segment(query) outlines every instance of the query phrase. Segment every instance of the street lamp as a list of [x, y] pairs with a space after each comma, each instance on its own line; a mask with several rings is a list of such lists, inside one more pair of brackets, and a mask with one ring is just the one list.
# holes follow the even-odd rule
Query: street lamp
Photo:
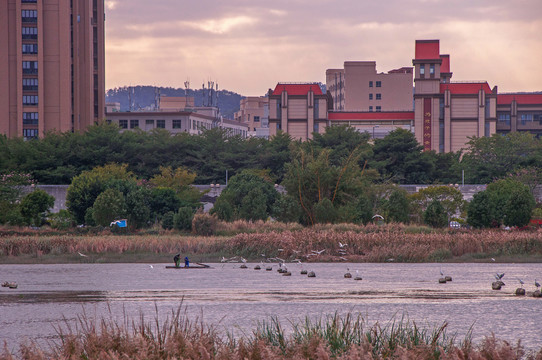
[[373, 139], [375, 139], [375, 128], [379, 128], [379, 125], [375, 125], [374, 127], [373, 125]]

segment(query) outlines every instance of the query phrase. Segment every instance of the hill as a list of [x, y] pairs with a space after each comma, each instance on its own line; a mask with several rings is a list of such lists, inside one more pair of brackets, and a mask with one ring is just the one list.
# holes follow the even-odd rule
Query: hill
[[[121, 106], [121, 111], [130, 111], [129, 101], [129, 92], [132, 88], [132, 110], [136, 110], [154, 107], [156, 90], [159, 89], [161, 95], [170, 96], [185, 96], [185, 89], [180, 88], [145, 86], [134, 86], [130, 87], [122, 87], [106, 90], [106, 102], [118, 102]], [[244, 96], [227, 90], [220, 90], [218, 91], [213, 91], [213, 104], [217, 104], [218, 99], [218, 107], [222, 115], [228, 119], [233, 119], [235, 111], [239, 111], [240, 101]], [[187, 96], [194, 97], [195, 106], [207, 106], [210, 102], [208, 98], [208, 90], [199, 89], [196, 90], [190, 89]]]

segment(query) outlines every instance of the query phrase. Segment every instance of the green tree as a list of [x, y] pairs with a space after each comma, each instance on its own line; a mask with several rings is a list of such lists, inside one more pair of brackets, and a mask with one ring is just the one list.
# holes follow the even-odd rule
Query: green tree
[[40, 226], [44, 223], [48, 210], [54, 206], [55, 198], [44, 191], [40, 189], [37, 189], [32, 192], [24, 196], [21, 201], [20, 208], [21, 215], [25, 218], [27, 224], [31, 225]]
[[427, 183], [433, 178], [434, 166], [434, 159], [429, 152], [423, 152], [423, 148], [417, 141], [412, 132], [401, 128], [397, 128], [382, 139], [376, 139], [373, 148], [374, 156], [373, 160], [369, 164], [374, 168], [378, 170], [383, 177], [402, 184], [422, 184]]
[[170, 212], [174, 213], [178, 210], [181, 205], [181, 200], [172, 188], [155, 188], [151, 190], [151, 195], [149, 203], [151, 212], [153, 217], [160, 219], [165, 213]]
[[483, 228], [490, 227], [492, 223], [492, 210], [490, 206], [490, 196], [486, 191], [482, 191], [473, 195], [473, 199], [469, 203], [467, 207], [467, 223], [473, 227], [478, 228]]
[[124, 193], [128, 193], [128, 188], [135, 186], [135, 178], [133, 174], [127, 170], [127, 164], [117, 165], [119, 164], [110, 164], [97, 167], [89, 171], [85, 171], [73, 179], [71, 184], [68, 188], [66, 202], [68, 210], [74, 215], [75, 220], [79, 223], [85, 222], [85, 215], [88, 209], [93, 207], [95, 201], [99, 194], [109, 188], [115, 188]]
[[102, 226], [109, 226], [112, 221], [126, 217], [126, 204], [123, 193], [118, 190], [110, 188], [107, 189], [98, 196], [94, 202], [92, 216], [96, 224]]
[[273, 217], [278, 221], [287, 223], [292, 222], [298, 223], [301, 220], [302, 210], [299, 204], [294, 197], [287, 194], [281, 194], [273, 206], [272, 213]]
[[271, 212], [272, 207], [278, 197], [278, 193], [272, 184], [256, 174], [253, 171], [245, 170], [231, 178], [227, 186], [220, 195], [215, 204], [217, 208], [213, 213], [218, 213], [219, 210], [227, 207], [221, 203], [225, 202], [229, 204], [233, 211], [233, 219], [244, 219], [248, 220], [261, 219], [266, 219]]
[[333, 204], [328, 198], [324, 198], [314, 205], [314, 218], [317, 223], [334, 223], [338, 217], [338, 213]]
[[424, 222], [430, 226], [439, 228], [446, 227], [448, 223], [448, 216], [444, 208], [439, 200], [433, 199], [424, 212]]
[[532, 212], [536, 204], [533, 196], [527, 186], [517, 187], [511, 191], [504, 207], [504, 211], [506, 215], [503, 220], [503, 224], [507, 226], [516, 226], [521, 227], [529, 224]]
[[423, 213], [433, 201], [437, 200], [443, 208], [448, 220], [455, 215], [462, 212], [465, 205], [461, 191], [457, 188], [453, 186], [447, 186], [441, 185], [439, 186], [430, 186], [420, 190], [411, 196], [412, 203], [414, 212]]
[[194, 208], [199, 202], [201, 195], [200, 191], [192, 185], [197, 175], [196, 173], [181, 167], [174, 169], [170, 166], [166, 167], [160, 166], [160, 174], [154, 175], [148, 182], [154, 186], [164, 188], [169, 188], [173, 189], [181, 200], [187, 204], [191, 204]]
[[192, 227], [192, 223], [194, 215], [192, 208], [188, 207], [181, 207], [175, 215], [174, 214], [173, 221], [173, 225], [176, 229], [181, 230], [186, 230], [190, 231]]
[[216, 215], [218, 219], [225, 221], [232, 221], [234, 217], [234, 211], [233, 207], [230, 203], [225, 197], [221, 198], [219, 197], [214, 204], [213, 208], [209, 211], [211, 215]]
[[138, 186], [140, 187], [136, 187], [127, 193], [125, 197], [126, 203], [128, 224], [132, 227], [136, 228], [140, 228], [144, 227], [151, 222], [151, 214], [150, 205], [151, 191], [144, 187]]
[[409, 223], [410, 205], [407, 193], [404, 189], [397, 188], [393, 190], [388, 200], [386, 205], [387, 215], [387, 221], [390, 222]]

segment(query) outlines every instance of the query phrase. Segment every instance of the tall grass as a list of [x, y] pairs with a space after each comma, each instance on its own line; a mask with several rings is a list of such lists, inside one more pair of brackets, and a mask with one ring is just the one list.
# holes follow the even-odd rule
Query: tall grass
[[[242, 256], [250, 260], [262, 260], [261, 254], [271, 257], [279, 257], [286, 260], [300, 259], [304, 261], [334, 261], [346, 259], [353, 262], [382, 262], [392, 259], [397, 262], [415, 262], [440, 261], [463, 257], [482, 258], [516, 256], [533, 256], [542, 257], [542, 230], [530, 232], [491, 230], [449, 231], [426, 231], [428, 228], [414, 229], [399, 224], [386, 226], [330, 225], [321, 225], [308, 228], [298, 228], [294, 225], [282, 224], [279, 230], [271, 230], [274, 225], [261, 222], [250, 225], [260, 226], [260, 232], [251, 231], [231, 236], [189, 236], [167, 231], [157, 235], [122, 235], [104, 234], [92, 236], [55, 235], [47, 236], [26, 236], [20, 235], [0, 237], [0, 257], [15, 257], [25, 255], [38, 257], [45, 255], [75, 254], [74, 259], [78, 259], [77, 252], [96, 255], [113, 254], [143, 254], [158, 256], [180, 252], [186, 254], [199, 256], [207, 261], [216, 261], [222, 256]], [[250, 223], [245, 223], [233, 224], [238, 230]], [[313, 251], [325, 250], [317, 257]], [[339, 243], [348, 245], [341, 248]]]
[[225, 337], [218, 333], [215, 328], [197, 321], [190, 321], [180, 307], [160, 322], [157, 311], [154, 321], [148, 322], [142, 314], [137, 321], [128, 319], [126, 315], [120, 324], [110, 318], [94, 319], [82, 314], [75, 326], [67, 325], [58, 330], [59, 339], [47, 350], [35, 344], [23, 344], [16, 355], [7, 350], [6, 344], [0, 360], [11, 360], [19, 357], [27, 360], [61, 359], [219, 359], [337, 359], [542, 359], [542, 349], [527, 354], [519, 342], [515, 345], [496, 339], [492, 334], [477, 345], [472, 343], [468, 337], [462, 343], [456, 343], [454, 337], [447, 336], [445, 323], [430, 330], [421, 328], [404, 317], [397, 321], [392, 320], [384, 326], [377, 324], [369, 326], [361, 316], [349, 313], [343, 316], [335, 314], [312, 321], [308, 318], [299, 323], [291, 323], [293, 329], [289, 335], [276, 318], [260, 323], [252, 335], [236, 338], [231, 335]]

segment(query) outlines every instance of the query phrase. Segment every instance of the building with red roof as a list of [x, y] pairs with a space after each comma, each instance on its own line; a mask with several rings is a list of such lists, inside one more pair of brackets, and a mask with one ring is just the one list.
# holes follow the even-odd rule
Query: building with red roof
[[460, 82], [451, 82], [452, 74], [450, 66], [450, 56], [440, 54], [439, 40], [417, 40], [415, 46], [415, 56], [413, 60], [415, 89], [414, 93], [415, 115], [414, 125], [416, 138], [423, 145], [425, 150], [434, 150], [438, 152], [458, 151], [464, 148], [470, 137], [490, 136], [496, 132], [496, 124], [497, 88], [491, 89], [488, 83], [484, 81]]
[[497, 95], [497, 126], [496, 124], [497, 133], [506, 133], [519, 131], [524, 132], [529, 132], [539, 137], [542, 136], [542, 92], [536, 93], [506, 93]]

